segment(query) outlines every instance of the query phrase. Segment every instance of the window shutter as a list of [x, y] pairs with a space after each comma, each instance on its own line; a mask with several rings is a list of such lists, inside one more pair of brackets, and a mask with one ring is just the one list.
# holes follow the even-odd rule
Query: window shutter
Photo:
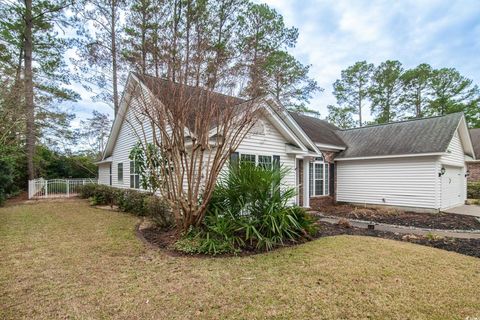
[[335, 191], [334, 187], [335, 176], [334, 178], [335, 170], [335, 165], [334, 163], [330, 163], [329, 168], [329, 193], [330, 195], [334, 195]]
[[238, 165], [239, 161], [239, 153], [237, 152], [233, 152], [230, 156], [230, 165]]

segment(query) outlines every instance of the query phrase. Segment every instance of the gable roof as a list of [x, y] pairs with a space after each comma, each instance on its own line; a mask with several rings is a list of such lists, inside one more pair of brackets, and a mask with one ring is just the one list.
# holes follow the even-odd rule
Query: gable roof
[[470, 129], [470, 134], [474, 150], [476, 158], [480, 160], [480, 128], [475, 128], [477, 129]]
[[[241, 98], [212, 91], [208, 91], [200, 87], [181, 84], [162, 78], [146, 75], [142, 75], [137, 73], [133, 73], [156, 97], [160, 99], [164, 98], [166, 94], [177, 93], [181, 93], [186, 96], [185, 100], [189, 100], [188, 98], [200, 99], [208, 94], [209, 98], [213, 100], [215, 104], [222, 105], [237, 105], [246, 102], [247, 100]], [[192, 103], [197, 102], [193, 99]]]
[[454, 113], [450, 115], [427, 118], [410, 120], [392, 123], [349, 129], [338, 131], [337, 133], [347, 145], [347, 149], [339, 154], [336, 159], [349, 158], [377, 157], [384, 156], [407, 155], [441, 153], [446, 152], [454, 134], [463, 118], [463, 113]]
[[317, 118], [304, 115], [297, 112], [289, 112], [290, 114], [298, 124], [313, 142], [317, 144], [333, 146], [343, 150], [347, 146], [337, 133], [340, 129], [334, 125], [327, 122], [328, 121], [322, 120]]
[[[116, 117], [113, 123], [110, 135], [105, 148], [102, 159], [107, 159], [112, 153], [128, 110], [133, 90], [138, 85], [163, 103], [165, 98], [170, 99], [174, 98], [176, 94], [168, 95], [172, 91], [183, 94], [183, 101], [186, 101], [186, 107], [191, 108], [192, 114], [196, 111], [195, 104], [197, 99], [213, 99], [216, 104], [228, 107], [241, 108], [244, 103], [249, 103], [258, 104], [265, 108], [267, 116], [274, 122], [281, 133], [297, 144], [302, 151], [306, 152], [310, 151], [306, 144], [311, 144], [315, 152], [320, 152], [306, 135], [304, 140], [301, 134], [304, 134], [301, 129], [296, 130], [294, 121], [289, 118], [289, 114], [281, 104], [270, 96], [261, 97], [250, 100], [246, 100], [236, 97], [226, 95], [221, 93], [208, 91], [198, 87], [194, 87], [176, 83], [160, 78], [138, 74], [131, 72], [128, 77], [126, 85], [121, 97], [120, 106]], [[211, 123], [212, 128], [217, 124]], [[183, 90], [175, 90], [180, 88]]]

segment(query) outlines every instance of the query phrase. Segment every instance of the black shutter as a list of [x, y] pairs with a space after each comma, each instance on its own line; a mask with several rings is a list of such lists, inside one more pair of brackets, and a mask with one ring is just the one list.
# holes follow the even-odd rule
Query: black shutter
[[335, 179], [334, 175], [335, 173], [335, 165], [334, 163], [330, 163], [329, 166], [329, 193], [330, 195], [334, 195], [335, 191], [335, 187], [334, 183]]
[[233, 152], [230, 156], [230, 163], [231, 167], [233, 165], [238, 165], [239, 161], [239, 153], [237, 152]]
[[109, 172], [109, 184], [111, 187], [112, 183], [112, 163], [110, 163]]

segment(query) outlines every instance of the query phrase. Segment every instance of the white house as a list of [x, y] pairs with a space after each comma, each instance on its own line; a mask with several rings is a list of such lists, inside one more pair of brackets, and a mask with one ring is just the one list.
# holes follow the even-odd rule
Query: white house
[[[259, 162], [270, 162], [277, 158], [282, 165], [291, 169], [284, 183], [297, 188], [296, 204], [306, 207], [319, 208], [326, 202], [336, 201], [343, 202], [396, 206], [436, 211], [463, 204], [466, 198], [466, 160], [476, 159], [463, 114], [459, 113], [442, 116], [346, 130], [341, 130], [323, 120], [287, 111], [274, 97], [266, 96], [256, 101], [266, 112], [242, 142], [234, 155], [244, 160]], [[136, 97], [130, 94], [124, 93], [103, 157], [99, 164], [99, 182], [121, 188], [140, 188], [139, 177], [129, 156], [130, 151], [138, 141], [138, 133], [131, 108]], [[131, 73], [126, 87], [137, 84], [156, 97], [155, 91], [162, 79]], [[147, 127], [144, 132], [151, 134]], [[239, 104], [244, 100], [238, 99]]]

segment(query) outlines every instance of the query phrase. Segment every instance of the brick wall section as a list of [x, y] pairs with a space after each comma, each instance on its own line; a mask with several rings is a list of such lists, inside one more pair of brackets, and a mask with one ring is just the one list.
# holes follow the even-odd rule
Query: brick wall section
[[468, 181], [471, 182], [480, 182], [480, 163], [467, 163], [467, 167], [469, 171]]
[[318, 196], [314, 197], [310, 197], [310, 207], [311, 209], [321, 211], [322, 207], [327, 206], [333, 204], [334, 200], [332, 196]]

